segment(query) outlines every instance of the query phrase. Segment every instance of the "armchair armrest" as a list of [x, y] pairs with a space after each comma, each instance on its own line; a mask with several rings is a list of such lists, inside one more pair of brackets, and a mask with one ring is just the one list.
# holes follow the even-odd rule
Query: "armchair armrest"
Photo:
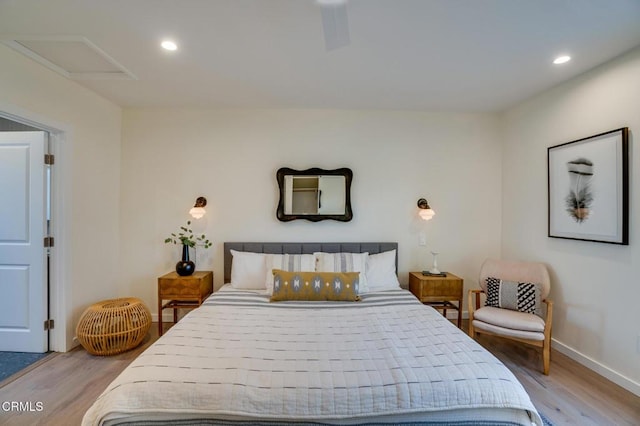
[[475, 302], [474, 306], [476, 310], [480, 308], [480, 295], [485, 293], [482, 289], [470, 289], [472, 290], [469, 290], [470, 303], [471, 301], [472, 294], [475, 295]]

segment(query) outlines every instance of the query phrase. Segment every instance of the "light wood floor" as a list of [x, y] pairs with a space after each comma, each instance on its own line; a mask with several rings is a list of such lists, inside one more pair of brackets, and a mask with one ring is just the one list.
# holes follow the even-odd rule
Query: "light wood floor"
[[[552, 351], [550, 375], [545, 377], [540, 371], [541, 359], [536, 349], [523, 347], [501, 339], [481, 336], [477, 340], [509, 367], [519, 379], [531, 397], [534, 404], [554, 425], [640, 425], [640, 398], [596, 374], [557, 351]], [[14, 376], [0, 383], [0, 403], [6, 401], [41, 402], [44, 408], [41, 412], [8, 413], [0, 410], [0, 425], [14, 426], [35, 425], [58, 425], [71, 426], [80, 424], [83, 414], [102, 391], [136, 356], [157, 339], [157, 328], [154, 324], [149, 335], [140, 347], [126, 353], [109, 357], [95, 357], [80, 348], [67, 353], [55, 354], [18, 377]]]

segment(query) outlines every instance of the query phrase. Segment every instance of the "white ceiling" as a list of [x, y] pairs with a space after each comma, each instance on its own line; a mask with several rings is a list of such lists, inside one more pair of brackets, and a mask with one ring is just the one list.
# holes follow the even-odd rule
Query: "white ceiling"
[[[598, 65], [640, 44], [640, 0], [349, 0], [347, 5], [351, 45], [330, 51], [325, 50], [319, 5], [311, 0], [0, 0], [0, 35], [85, 37], [138, 78], [134, 80], [83, 80], [79, 83], [124, 107], [263, 108], [335, 108], [470, 111], [500, 111]], [[159, 47], [161, 39], [171, 37], [181, 46], [177, 52], [167, 52]], [[550, 64], [554, 56], [569, 53], [574, 59], [563, 67]]]

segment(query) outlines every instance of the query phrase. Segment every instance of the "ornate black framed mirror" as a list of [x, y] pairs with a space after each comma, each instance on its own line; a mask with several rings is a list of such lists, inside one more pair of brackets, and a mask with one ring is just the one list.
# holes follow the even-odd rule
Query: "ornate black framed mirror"
[[280, 193], [277, 211], [277, 218], [281, 221], [289, 221], [299, 219], [304, 219], [315, 222], [328, 219], [347, 222], [353, 218], [350, 195], [350, 189], [353, 175], [350, 168], [341, 168], [333, 170], [328, 170], [317, 168], [312, 168], [305, 170], [296, 170], [289, 168], [280, 168], [276, 175]]

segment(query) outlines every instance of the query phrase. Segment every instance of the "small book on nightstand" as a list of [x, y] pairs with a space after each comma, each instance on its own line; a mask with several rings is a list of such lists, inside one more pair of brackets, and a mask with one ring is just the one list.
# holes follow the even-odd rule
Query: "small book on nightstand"
[[447, 276], [446, 272], [434, 273], [432, 273], [428, 271], [422, 271], [422, 275], [426, 276], [439, 277], [445, 277]]

